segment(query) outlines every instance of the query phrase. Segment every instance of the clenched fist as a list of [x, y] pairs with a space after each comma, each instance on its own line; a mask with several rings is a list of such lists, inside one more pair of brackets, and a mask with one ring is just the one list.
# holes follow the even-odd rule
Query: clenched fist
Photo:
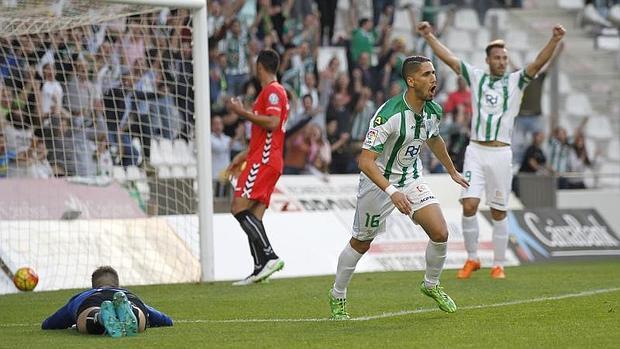
[[553, 32], [553, 38], [558, 41], [562, 40], [562, 39], [566, 32], [565, 28], [562, 25], [558, 24], [556, 25], [555, 25], [552, 32]]
[[432, 33], [432, 26], [426, 21], [422, 21], [424, 22], [420, 22], [417, 26], [417, 30], [419, 34], [423, 37], [425, 37]]

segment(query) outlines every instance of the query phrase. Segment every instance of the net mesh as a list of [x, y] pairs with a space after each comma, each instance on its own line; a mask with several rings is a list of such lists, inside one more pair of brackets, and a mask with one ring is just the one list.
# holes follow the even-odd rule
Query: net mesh
[[[194, 147], [192, 37], [191, 15], [188, 10], [82, 1], [5, 1], [0, 6], [0, 195], [0, 258], [13, 270], [23, 266], [33, 267], [40, 275], [38, 290], [88, 286], [90, 273], [99, 265], [110, 265], [118, 269], [123, 284], [140, 284], [197, 281], [200, 277], [196, 209], [196, 159]], [[1, 275], [0, 294], [15, 291], [8, 277]]]

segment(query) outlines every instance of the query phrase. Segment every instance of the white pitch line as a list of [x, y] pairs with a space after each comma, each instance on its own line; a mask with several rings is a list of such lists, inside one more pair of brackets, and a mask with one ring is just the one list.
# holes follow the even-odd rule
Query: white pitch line
[[[620, 287], [612, 288], [593, 290], [548, 297], [540, 297], [528, 299], [489, 304], [475, 305], [459, 307], [458, 310], [482, 309], [525, 304], [548, 301], [563, 300], [561, 299], [583, 297], [612, 292], [620, 291]], [[327, 318], [308, 318], [294, 319], [277, 318], [273, 319], [237, 319], [215, 320], [178, 320], [174, 323], [266, 323], [289, 322], [321, 322], [334, 321]], [[371, 316], [355, 317], [348, 321], [366, 321], [403, 316], [407, 315], [441, 311], [437, 308], [422, 308], [414, 310], [404, 310], [396, 312], [389, 312]]]
[[[492, 308], [541, 302], [561, 300], [571, 298], [585, 297], [595, 295], [620, 291], [620, 287], [610, 288], [593, 290], [546, 297], [541, 297], [489, 304], [474, 305], [458, 307], [458, 311], [466, 310]], [[274, 318], [272, 319], [233, 319], [211, 320], [207, 319], [185, 320], [174, 320], [174, 324], [215, 323], [285, 323], [308, 322], [330, 322], [334, 321], [327, 318]], [[376, 315], [357, 317], [353, 318], [347, 321], [368, 321], [380, 319], [390, 318], [408, 315], [440, 311], [438, 308], [423, 308], [414, 310], [405, 310], [394, 312], [388, 312]], [[40, 324], [26, 324], [15, 323], [11, 324], [0, 324], [0, 328], [40, 326]]]

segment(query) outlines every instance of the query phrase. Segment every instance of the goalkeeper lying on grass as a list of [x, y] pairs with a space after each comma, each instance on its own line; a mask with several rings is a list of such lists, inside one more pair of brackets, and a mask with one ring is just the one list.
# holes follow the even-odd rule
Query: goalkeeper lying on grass
[[65, 329], [75, 325], [80, 333], [97, 334], [106, 334], [113, 337], [132, 336], [144, 331], [147, 327], [173, 326], [172, 319], [165, 314], [143, 303], [137, 296], [125, 289], [119, 287], [119, 280], [117, 272], [111, 266], [103, 266], [95, 270], [92, 275], [92, 288], [75, 295], [61, 309], [42, 322], [42, 329]]

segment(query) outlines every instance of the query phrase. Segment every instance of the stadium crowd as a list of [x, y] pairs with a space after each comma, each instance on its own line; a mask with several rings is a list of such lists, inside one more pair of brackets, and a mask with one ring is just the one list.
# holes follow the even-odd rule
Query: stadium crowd
[[191, 29], [189, 12], [182, 10], [164, 11], [154, 13], [146, 13], [95, 25], [77, 26], [53, 32], [33, 33], [0, 38], [0, 169], [0, 177], [94, 176], [108, 173], [114, 164], [125, 166], [140, 164], [149, 157], [150, 142], [153, 137], [174, 138], [191, 136], [193, 117]]
[[[0, 37], [0, 177], [94, 176], [109, 173], [111, 166], [147, 165], [153, 138], [193, 139], [192, 41], [190, 16], [186, 10], [162, 10], [95, 25], [72, 27], [61, 31]], [[395, 11], [407, 11], [413, 24], [421, 19], [433, 21], [438, 9], [453, 11], [454, 7], [400, 7], [395, 0], [370, 0], [350, 1], [346, 11], [337, 8], [339, 1], [257, 0], [209, 0], [208, 7], [213, 176], [218, 178], [233, 156], [247, 147], [250, 126], [229, 110], [227, 103], [231, 97], [238, 97], [249, 107], [258, 93], [259, 85], [253, 77], [253, 63], [260, 48], [273, 48], [282, 56], [279, 77], [289, 96], [290, 106], [285, 153], [285, 174], [358, 173], [357, 158], [371, 118], [378, 107], [387, 99], [403, 91], [400, 67], [405, 57], [412, 54], [430, 54], [414, 31], [407, 36], [395, 33], [392, 26]], [[541, 124], [525, 122], [515, 143], [515, 163], [524, 171], [544, 173], [579, 172], [593, 163], [585, 151], [582, 132], [569, 141], [565, 130], [555, 130], [547, 142], [540, 140]], [[442, 120], [441, 134], [458, 169], [462, 168], [465, 147], [468, 143], [472, 108], [467, 87], [460, 81], [456, 90], [448, 90], [447, 80], [457, 77], [438, 74], [440, 85], [436, 100], [443, 104], [445, 114]], [[430, 172], [442, 172], [443, 168], [429, 151], [424, 151], [424, 168]], [[542, 114], [539, 100], [528, 113], [525, 117]], [[414, 40], [413, 49], [407, 49], [406, 41]], [[440, 1], [441, 5], [450, 5], [459, 1]], [[477, 8], [482, 17], [487, 8]], [[525, 150], [532, 138], [532, 146]]]

